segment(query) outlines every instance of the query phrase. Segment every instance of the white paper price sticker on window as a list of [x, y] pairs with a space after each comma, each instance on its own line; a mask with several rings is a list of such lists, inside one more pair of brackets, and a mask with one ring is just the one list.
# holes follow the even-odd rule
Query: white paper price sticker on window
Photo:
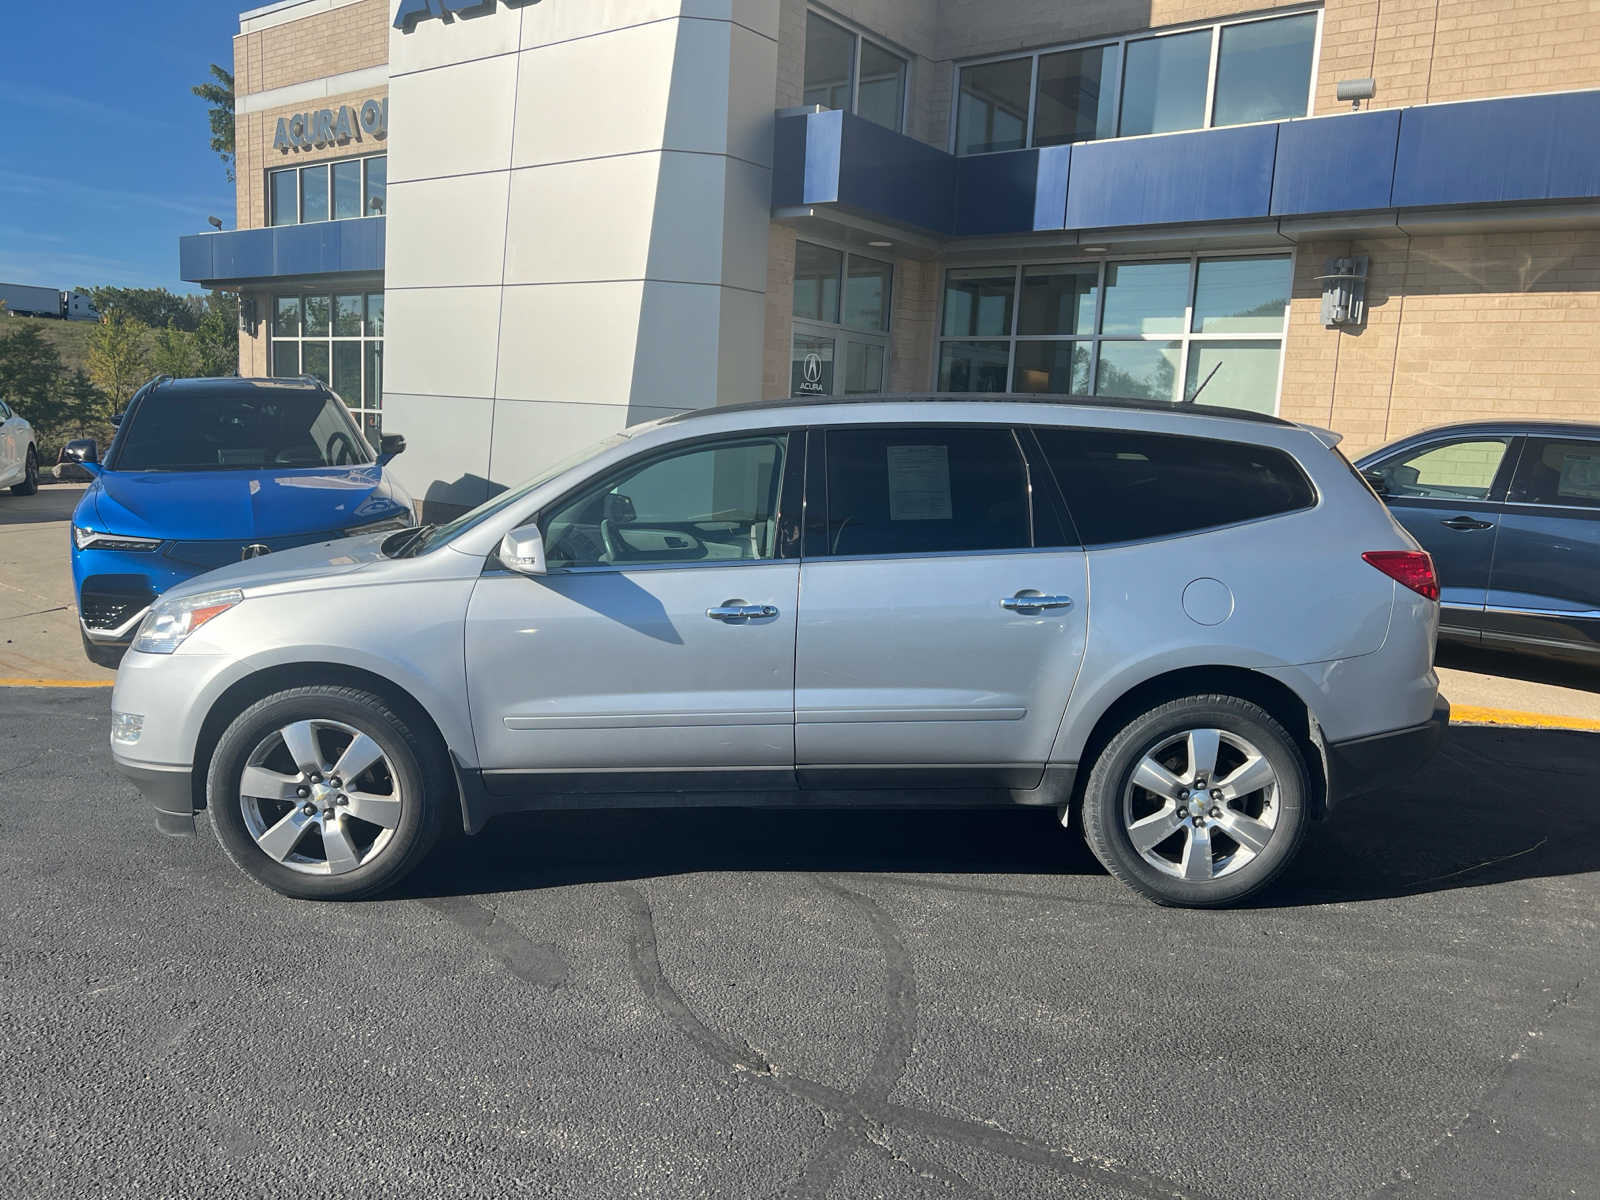
[[953, 514], [948, 449], [945, 445], [892, 445], [887, 448], [890, 517], [892, 521], [932, 520], [951, 520]]
[[1588, 499], [1600, 499], [1600, 455], [1570, 454], [1563, 455], [1559, 476], [1558, 496]]

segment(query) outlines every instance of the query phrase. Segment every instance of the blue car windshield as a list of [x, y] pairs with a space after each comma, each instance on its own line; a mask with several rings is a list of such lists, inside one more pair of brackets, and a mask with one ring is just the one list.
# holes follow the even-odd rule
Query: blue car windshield
[[335, 394], [299, 387], [276, 390], [266, 385], [248, 390], [181, 388], [157, 389], [143, 396], [119, 430], [109, 468], [122, 471], [258, 470], [362, 465], [374, 462], [374, 455]]

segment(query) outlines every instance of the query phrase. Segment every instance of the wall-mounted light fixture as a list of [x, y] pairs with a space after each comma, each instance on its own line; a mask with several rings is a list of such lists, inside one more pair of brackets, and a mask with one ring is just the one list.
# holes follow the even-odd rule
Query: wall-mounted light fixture
[[1366, 313], [1365, 289], [1369, 263], [1368, 255], [1332, 258], [1326, 262], [1325, 273], [1316, 277], [1323, 285], [1321, 316], [1325, 328], [1353, 328], [1364, 324]]
[[1369, 101], [1375, 96], [1375, 78], [1365, 77], [1338, 81], [1336, 85], [1336, 97], [1339, 101], [1352, 103], [1353, 108], [1359, 108], [1362, 101]]

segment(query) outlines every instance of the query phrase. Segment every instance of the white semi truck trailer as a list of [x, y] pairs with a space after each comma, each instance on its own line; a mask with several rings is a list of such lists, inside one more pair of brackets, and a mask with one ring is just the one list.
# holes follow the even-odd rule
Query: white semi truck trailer
[[5, 305], [5, 311], [15, 314], [74, 320], [98, 320], [99, 316], [88, 294], [78, 291], [62, 291], [52, 288], [6, 283], [0, 283], [0, 299]]

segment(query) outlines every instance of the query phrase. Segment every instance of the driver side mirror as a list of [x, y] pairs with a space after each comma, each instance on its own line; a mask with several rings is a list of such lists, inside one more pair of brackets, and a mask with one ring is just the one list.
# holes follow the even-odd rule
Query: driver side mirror
[[382, 434], [380, 441], [380, 450], [378, 461], [380, 465], [385, 464], [405, 451], [407, 447], [405, 437], [400, 434]]
[[506, 534], [502, 540], [498, 553], [501, 563], [509, 570], [529, 576], [540, 576], [547, 573], [545, 548], [542, 536], [536, 526], [528, 526]]
[[1363, 477], [1380, 497], [1389, 495], [1389, 483], [1386, 473], [1376, 469], [1369, 469], [1362, 472]]

